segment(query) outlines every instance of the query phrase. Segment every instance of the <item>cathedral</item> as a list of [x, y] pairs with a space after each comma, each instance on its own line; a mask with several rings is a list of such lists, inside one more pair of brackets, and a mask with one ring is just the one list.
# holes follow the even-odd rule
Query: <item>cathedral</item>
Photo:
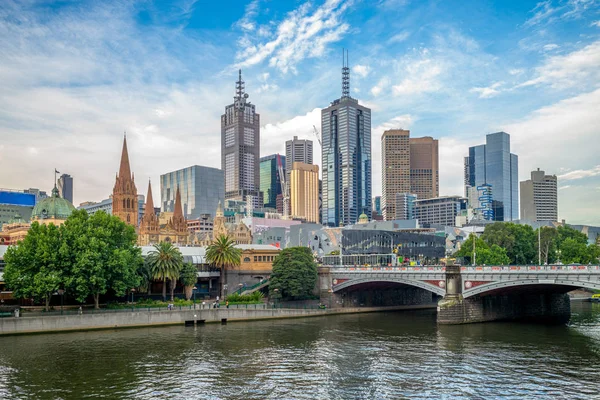
[[151, 245], [163, 242], [169, 242], [181, 246], [187, 246], [190, 241], [190, 235], [187, 228], [187, 222], [183, 214], [180, 192], [178, 187], [176, 194], [173, 216], [161, 225], [154, 209], [151, 185], [149, 181], [144, 213], [138, 225], [138, 210], [137, 189], [134, 180], [134, 176], [131, 172], [129, 161], [126, 138], [124, 138], [120, 167], [113, 191], [112, 214], [118, 217], [123, 221], [135, 228], [138, 234], [138, 245], [143, 246]]
[[213, 223], [213, 230], [211, 235], [207, 233], [200, 237], [194, 237], [194, 245], [207, 246], [211, 244], [215, 239], [221, 235], [229, 236], [236, 244], [252, 244], [252, 233], [250, 228], [241, 221], [237, 223], [227, 223], [224, 214], [221, 202], [219, 202]]

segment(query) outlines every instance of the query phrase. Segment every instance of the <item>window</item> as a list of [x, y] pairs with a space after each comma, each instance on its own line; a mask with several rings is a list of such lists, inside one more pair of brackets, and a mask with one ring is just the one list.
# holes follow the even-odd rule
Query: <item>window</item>
[[235, 190], [235, 153], [229, 153], [231, 154], [226, 154], [225, 159], [225, 191], [230, 191]]
[[257, 262], [257, 256], [254, 256], [254, 262]]
[[250, 262], [251, 261], [249, 257], [245, 257], [244, 260], [244, 262]]
[[254, 129], [252, 128], [244, 127], [244, 145], [254, 146]]
[[235, 127], [230, 127], [225, 130], [225, 147], [229, 147], [234, 145], [235, 141]]

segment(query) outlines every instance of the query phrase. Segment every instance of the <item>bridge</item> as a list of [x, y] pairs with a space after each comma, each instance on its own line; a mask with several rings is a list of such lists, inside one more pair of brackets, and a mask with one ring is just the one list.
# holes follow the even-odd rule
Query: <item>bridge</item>
[[566, 293], [577, 288], [600, 289], [600, 265], [511, 265], [507, 266], [414, 266], [324, 266], [319, 269], [319, 282], [322, 300], [328, 300], [332, 306], [383, 305], [415, 304], [434, 301], [438, 296], [442, 298], [438, 304], [438, 323], [465, 323], [507, 319], [542, 319], [562, 321], [570, 317], [570, 303]]

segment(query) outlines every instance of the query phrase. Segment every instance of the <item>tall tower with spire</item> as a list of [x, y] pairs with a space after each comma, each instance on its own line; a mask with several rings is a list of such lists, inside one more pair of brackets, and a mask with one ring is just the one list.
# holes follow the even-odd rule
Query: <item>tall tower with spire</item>
[[113, 195], [112, 214], [118, 217], [123, 221], [132, 226], [138, 228], [138, 207], [137, 190], [134, 179], [133, 173], [131, 172], [127, 146], [126, 136], [124, 136], [121, 160], [119, 170], [113, 190]]
[[151, 183], [149, 180], [145, 209], [140, 224], [138, 240], [138, 244], [143, 246], [158, 243], [160, 240], [159, 236], [160, 234], [160, 226], [158, 217], [155, 213], [152, 192]]
[[350, 71], [347, 51], [343, 50], [342, 89], [341, 97], [322, 110], [322, 223], [327, 226], [337, 227], [356, 223], [363, 212], [371, 220], [371, 199], [372, 183], [371, 160], [371, 110], [359, 104], [358, 100], [350, 97]]
[[251, 201], [257, 208], [262, 202], [262, 194], [260, 190], [259, 160], [260, 156], [260, 116], [256, 113], [255, 106], [247, 100], [249, 96], [245, 91], [245, 83], [242, 79], [242, 73], [239, 69], [239, 77], [236, 83], [236, 93], [234, 97], [234, 102], [225, 108], [225, 112], [221, 117], [221, 164], [225, 177], [225, 198], [246, 201]]

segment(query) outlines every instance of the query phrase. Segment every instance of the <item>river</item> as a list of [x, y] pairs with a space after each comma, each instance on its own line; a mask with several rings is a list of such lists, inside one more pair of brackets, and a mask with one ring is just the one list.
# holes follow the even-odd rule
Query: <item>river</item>
[[510, 323], [492, 323], [457, 326], [436, 326], [434, 311], [391, 312], [285, 320], [236, 323], [190, 327], [171, 327], [5, 337], [0, 337], [0, 399], [74, 399], [93, 398], [116, 399], [209, 399], [242, 398], [246, 399], [451, 398], [600, 398], [600, 304], [572, 303], [573, 315], [569, 326], [550, 326]]

